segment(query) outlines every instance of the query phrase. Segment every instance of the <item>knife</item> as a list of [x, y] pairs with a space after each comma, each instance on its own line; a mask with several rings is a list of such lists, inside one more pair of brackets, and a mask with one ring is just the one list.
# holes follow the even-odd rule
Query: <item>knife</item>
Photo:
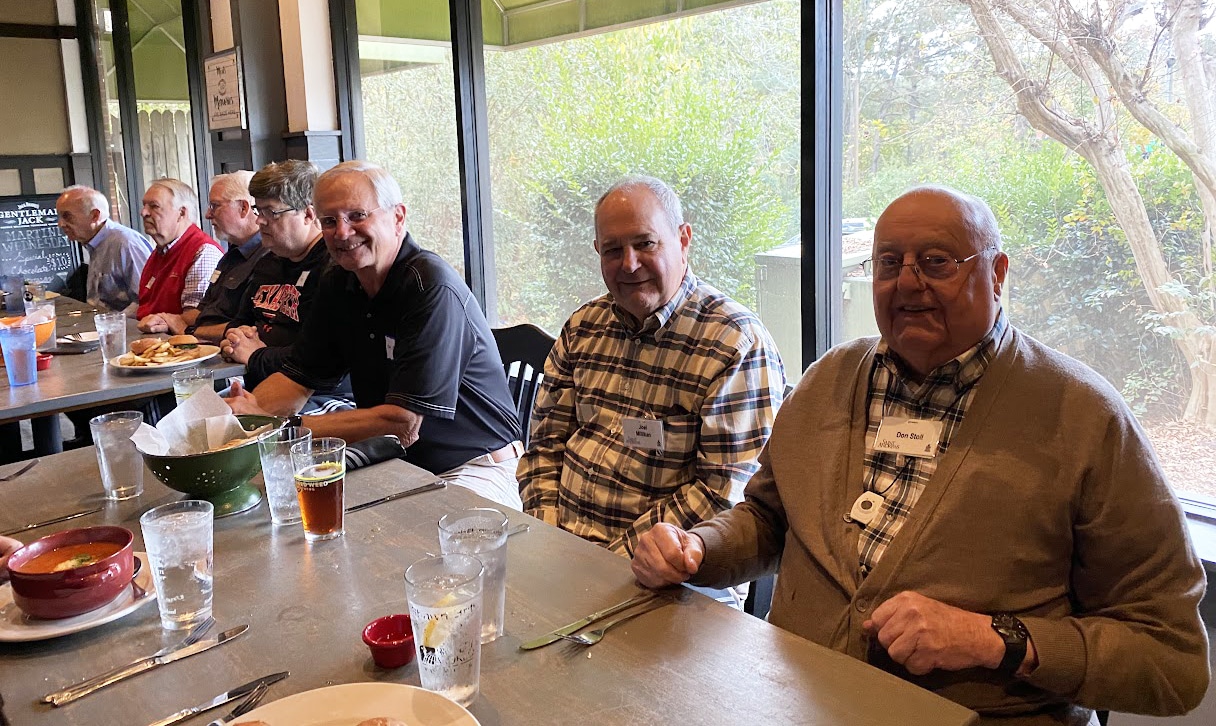
[[445, 488], [447, 483], [441, 481], [437, 481], [432, 483], [389, 495], [373, 500], [349, 507], [345, 511], [345, 513], [351, 513], [367, 509], [385, 503], [413, 495]]
[[249, 625], [242, 625], [220, 633], [215, 639], [203, 640], [188, 646], [163, 655], [158, 655], [146, 658], [120, 670], [111, 672], [81, 688], [69, 689], [44, 697], [44, 701], [49, 700], [56, 707], [70, 703], [103, 688], [125, 679], [205, 651], [239, 637], [249, 629]]
[[656, 592], [646, 592], [605, 609], [593, 613], [583, 618], [530, 641], [524, 643], [519, 646], [519, 650], [529, 650], [541, 647], [560, 640], [563, 635], [569, 635], [601, 619], [634, 606], [653, 599], [660, 595]]
[[246, 695], [264, 684], [270, 685], [287, 678], [290, 672], [280, 672], [256, 679], [219, 695], [214, 698], [189, 708], [184, 709], [152, 723], [148, 726], [173, 726], [198, 714], [217, 707]]
[[104, 507], [94, 508], [27, 525], [6, 531], [0, 533], [3, 536], [11, 535], [53, 524], [59, 523], [97, 513], [102, 511]]

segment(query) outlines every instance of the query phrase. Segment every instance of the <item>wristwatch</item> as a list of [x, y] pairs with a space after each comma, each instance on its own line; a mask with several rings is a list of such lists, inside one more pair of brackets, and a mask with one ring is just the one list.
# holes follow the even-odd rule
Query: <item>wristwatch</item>
[[287, 420], [286, 427], [302, 427], [302, 416], [298, 414], [294, 414], [289, 416]]
[[1002, 673], [1013, 674], [1019, 669], [1026, 655], [1029, 634], [1024, 624], [1016, 617], [1009, 613], [994, 613], [991, 620], [991, 626], [1003, 640], [1005, 644], [1005, 654], [997, 670]]

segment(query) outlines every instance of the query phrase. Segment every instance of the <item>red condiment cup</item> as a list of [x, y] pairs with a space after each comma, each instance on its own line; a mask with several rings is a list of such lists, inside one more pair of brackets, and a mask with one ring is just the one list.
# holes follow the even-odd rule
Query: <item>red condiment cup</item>
[[373, 660], [379, 667], [388, 669], [401, 667], [413, 661], [415, 654], [415, 641], [413, 636], [410, 617], [406, 614], [394, 614], [372, 620], [364, 629], [361, 637], [370, 650]]
[[38, 353], [36, 360], [36, 369], [39, 371], [43, 371], [49, 369], [53, 357], [51, 354], [43, 353]]

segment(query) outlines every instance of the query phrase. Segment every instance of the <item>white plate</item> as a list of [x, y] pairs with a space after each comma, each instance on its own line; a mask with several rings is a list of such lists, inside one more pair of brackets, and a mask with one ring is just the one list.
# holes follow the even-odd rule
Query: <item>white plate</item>
[[75, 617], [53, 620], [41, 620], [28, 617], [14, 602], [10, 582], [0, 586], [0, 642], [23, 642], [43, 640], [80, 632], [114, 621], [155, 600], [156, 593], [146, 554], [141, 552], [133, 553], [146, 564], [135, 577], [135, 582], [147, 591], [147, 595], [136, 601], [132, 587], [127, 587], [116, 599], [103, 607]]
[[403, 721], [410, 726], [479, 726], [479, 722], [465, 709], [454, 702], [436, 693], [413, 686], [389, 683], [354, 683], [321, 688], [295, 694], [262, 706], [241, 716], [236, 722], [260, 720], [272, 726], [354, 726], [364, 720], [376, 717], [392, 717]]
[[79, 343], [98, 342], [100, 338], [99, 333], [95, 331], [85, 331], [77, 333], [73, 333], [62, 336], [62, 338], [72, 342]]
[[193, 359], [174, 363], [154, 364], [143, 366], [132, 366], [122, 365], [118, 363], [121, 356], [112, 358], [108, 363], [114, 368], [127, 371], [138, 372], [171, 371], [192, 366], [215, 357], [220, 351], [218, 346], [204, 344], [197, 347], [203, 351], [203, 355]]

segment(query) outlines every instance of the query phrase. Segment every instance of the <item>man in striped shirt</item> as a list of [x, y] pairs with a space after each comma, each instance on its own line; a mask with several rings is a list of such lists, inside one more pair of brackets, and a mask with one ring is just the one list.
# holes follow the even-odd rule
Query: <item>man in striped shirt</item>
[[699, 279], [687, 267], [692, 228], [684, 221], [678, 198], [666, 184], [651, 177], [629, 177], [615, 184], [596, 204], [595, 243], [608, 293], [584, 305], [567, 321], [546, 364], [544, 382], [537, 401], [530, 450], [522, 457], [518, 472], [526, 512], [621, 554], [630, 556], [640, 535], [661, 521], [687, 528], [738, 502], [770, 430], [785, 387], [784, 370], [773, 340], [756, 315]]

